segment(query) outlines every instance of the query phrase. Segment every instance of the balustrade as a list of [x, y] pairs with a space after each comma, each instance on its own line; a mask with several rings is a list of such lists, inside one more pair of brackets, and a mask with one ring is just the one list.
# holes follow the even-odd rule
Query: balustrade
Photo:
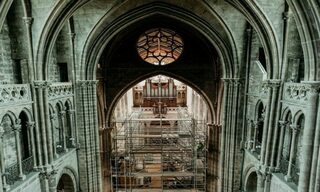
[[15, 104], [15, 105], [20, 104], [30, 103], [32, 100], [31, 101], [31, 96], [30, 85], [28, 84], [0, 84], [0, 107]]
[[48, 94], [49, 100], [58, 99], [58, 98], [71, 97], [73, 96], [73, 87], [71, 82], [67, 82], [65, 83], [52, 83], [49, 88]]

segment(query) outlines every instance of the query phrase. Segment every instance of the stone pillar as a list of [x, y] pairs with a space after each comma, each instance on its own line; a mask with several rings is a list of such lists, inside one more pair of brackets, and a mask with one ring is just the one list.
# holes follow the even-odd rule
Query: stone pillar
[[55, 132], [56, 128], [55, 125], [55, 121], [57, 118], [57, 117], [56, 113], [52, 113], [50, 116], [50, 123], [51, 127], [50, 125], [52, 136], [52, 143], [53, 157], [55, 158], [59, 157], [58, 156], [56, 148], [57, 147], [56, 144]]
[[272, 150], [273, 137], [272, 137], [274, 126], [275, 128], [279, 127], [274, 125], [274, 124], [276, 116], [275, 116], [277, 108], [276, 106], [278, 97], [279, 86], [280, 84], [280, 80], [275, 79], [268, 81], [268, 87], [269, 85], [272, 89], [272, 95], [270, 107], [270, 111], [268, 127], [267, 132], [267, 139], [265, 147], [265, 156], [264, 163], [267, 167], [268, 166], [271, 164], [272, 160], [270, 160], [270, 154], [272, 154], [271, 150]]
[[36, 73], [35, 71], [36, 67], [34, 65], [33, 48], [32, 43], [33, 45], [32, 36], [32, 31], [31, 26], [32, 28], [33, 18], [31, 17], [23, 17], [23, 19], [26, 25], [26, 27], [27, 35], [26, 33], [28, 44], [27, 42], [28, 50], [28, 74], [29, 82], [32, 82]]
[[82, 80], [77, 82], [77, 87], [76, 91], [77, 95], [77, 125], [79, 137], [79, 141], [82, 147], [78, 150], [79, 170], [80, 182], [82, 186], [82, 191], [102, 191], [101, 178], [100, 150], [99, 141], [99, 130], [97, 118], [97, 107], [96, 98], [97, 96], [95, 87], [97, 82], [98, 81]]
[[298, 187], [298, 191], [301, 192], [308, 191], [309, 189], [310, 174], [311, 168], [310, 164], [312, 161], [312, 152], [315, 132], [316, 122], [316, 113], [317, 115], [318, 106], [319, 92], [320, 82], [302, 82], [305, 83], [307, 87], [308, 86], [307, 100], [308, 106], [306, 115], [305, 120], [305, 124], [303, 136], [302, 141], [302, 160], [300, 170], [299, 182]]
[[266, 177], [266, 175], [259, 170], [257, 170], [257, 192], [264, 192], [264, 188]]
[[297, 137], [298, 127], [295, 125], [290, 125], [290, 127], [292, 130], [292, 138], [291, 142], [290, 151], [289, 161], [287, 175], [285, 177], [286, 181], [291, 181], [292, 177], [292, 169], [293, 161], [295, 157], [295, 151], [296, 145], [295, 145]]
[[[220, 150], [219, 165], [220, 168], [219, 173], [219, 191], [225, 191], [224, 188], [224, 180], [225, 166], [226, 142], [226, 136], [228, 109], [228, 101], [229, 87], [229, 83], [228, 79], [223, 79], [224, 85], [223, 102], [224, 106], [223, 107], [224, 111], [222, 123], [223, 125], [221, 136], [221, 148], [220, 146], [221, 152]], [[194, 101], [193, 102], [194, 104]]]
[[65, 120], [65, 116], [66, 112], [64, 110], [59, 112], [59, 117], [61, 121], [61, 129], [60, 127], [62, 134], [62, 141], [63, 143], [62, 142], [63, 151], [66, 152], [68, 151], [66, 141], [67, 137], [66, 139], [66, 131]]
[[4, 191], [8, 191], [10, 190], [10, 186], [9, 185], [8, 186], [6, 182], [5, 171], [4, 153], [3, 139], [4, 133], [5, 132], [3, 127], [4, 126], [0, 125], [0, 166], [1, 164], [0, 171], [1, 176], [0, 185], [0, 191], [4, 190], [2, 191], [6, 192]]
[[[318, 107], [317, 122], [315, 130], [315, 137], [314, 141], [312, 162], [310, 178], [310, 184], [309, 191], [314, 192], [312, 191], [318, 192], [316, 191], [320, 191], [320, 189], [316, 189], [316, 185], [320, 183], [320, 161], [319, 156], [320, 158], [320, 114], [319, 105]], [[301, 125], [302, 127], [305, 125]]]
[[270, 115], [271, 102], [272, 96], [272, 91], [270, 86], [268, 85], [266, 86], [268, 90], [266, 91], [268, 92], [267, 99], [268, 99], [266, 105], [264, 121], [263, 132], [261, 147], [261, 153], [260, 151], [261, 156], [260, 161], [261, 164], [264, 164], [265, 156], [266, 147], [268, 132], [268, 127]]
[[253, 122], [254, 131], [253, 142], [252, 152], [255, 152], [256, 150], [257, 138], [258, 126], [259, 128], [258, 124], [259, 126], [259, 121], [254, 121], [256, 122]]
[[75, 110], [69, 109], [71, 110], [67, 111], [68, 116], [70, 124], [70, 130], [71, 132], [69, 136], [71, 137], [69, 138], [71, 146], [74, 147], [76, 146], [75, 139], [76, 141], [75, 134], [74, 119]]
[[19, 178], [22, 180], [26, 179], [25, 178], [25, 175], [23, 173], [22, 161], [21, 152], [21, 142], [20, 137], [21, 127], [20, 120], [17, 120], [15, 125], [13, 125], [13, 130], [15, 133], [15, 138], [17, 153], [17, 158], [19, 174]]
[[54, 170], [50, 172], [42, 172], [39, 174], [40, 178], [41, 185], [42, 191], [52, 192], [56, 192], [57, 191], [56, 187], [57, 188], [56, 176], [57, 172]]
[[[317, 159], [318, 161], [316, 169], [316, 175], [314, 188], [314, 192], [319, 192], [320, 190], [320, 154], [319, 152]], [[320, 150], [320, 146], [319, 149], [317, 150]]]
[[34, 169], [37, 169], [36, 160], [36, 154], [35, 156], [36, 150], [34, 136], [34, 132], [35, 122], [27, 122], [27, 128], [30, 136], [31, 148], [33, 160], [33, 162], [34, 166], [33, 164]]
[[254, 143], [252, 136], [252, 131], [254, 131], [253, 128], [254, 130], [254, 125], [253, 121], [248, 119], [247, 122], [248, 126], [246, 127], [248, 127], [247, 131], [248, 129], [247, 136], [247, 144], [246, 148], [247, 150], [251, 150], [253, 146], [253, 141]]
[[276, 171], [280, 170], [280, 162], [282, 154], [282, 151], [284, 139], [284, 135], [286, 127], [288, 123], [287, 121], [279, 121], [279, 125], [281, 130], [280, 135], [280, 137], [278, 149], [277, 159], [276, 166]]
[[[40, 155], [39, 159], [41, 159], [40, 163], [40, 167], [41, 166], [47, 167], [49, 163], [48, 142], [48, 135], [47, 126], [48, 124], [46, 115], [47, 115], [48, 104], [46, 101], [45, 97], [47, 97], [47, 90], [51, 84], [50, 82], [46, 81], [34, 81], [34, 86], [36, 90], [37, 101], [37, 105], [38, 111], [35, 111], [38, 113], [39, 117], [39, 121], [38, 125], [39, 127], [37, 130], [37, 144], [40, 148]], [[41, 164], [42, 161], [42, 166]]]
[[271, 177], [271, 174], [266, 174], [265, 178], [265, 182], [264, 187], [265, 185], [264, 189], [264, 192], [270, 192]]

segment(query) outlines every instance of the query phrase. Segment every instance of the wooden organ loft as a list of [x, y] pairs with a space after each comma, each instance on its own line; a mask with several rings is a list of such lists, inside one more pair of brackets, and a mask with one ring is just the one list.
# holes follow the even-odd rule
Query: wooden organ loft
[[145, 80], [143, 87], [138, 85], [133, 88], [133, 95], [134, 107], [151, 107], [157, 110], [161, 105], [162, 112], [160, 113], [165, 113], [166, 107], [186, 107], [186, 103], [187, 85], [180, 83], [175, 84], [175, 81], [171, 78], [162, 79], [149, 79]]

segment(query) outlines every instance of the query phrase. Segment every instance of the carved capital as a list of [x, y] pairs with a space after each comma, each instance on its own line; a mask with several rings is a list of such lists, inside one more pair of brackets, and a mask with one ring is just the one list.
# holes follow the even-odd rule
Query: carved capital
[[53, 170], [49, 172], [42, 172], [39, 174], [40, 178], [41, 179], [45, 179], [50, 180], [55, 179], [55, 177], [57, 173], [57, 171], [55, 170]]
[[287, 20], [291, 18], [291, 13], [288, 11], [284, 12], [283, 12], [282, 16], [283, 20]]
[[280, 122], [278, 122], [281, 127], [285, 127], [288, 123], [288, 121], [280, 120], [278, 121]]
[[66, 111], [60, 111], [59, 114], [61, 117], [64, 117], [66, 113]]
[[33, 18], [31, 17], [23, 17], [23, 19], [26, 25], [31, 25], [33, 22]]
[[67, 34], [71, 37], [72, 41], [75, 37], [77, 35], [74, 33], [69, 33]]
[[21, 124], [14, 124], [12, 127], [13, 131], [18, 132], [22, 131], [21, 130]]
[[293, 133], [296, 134], [298, 131], [299, 133], [300, 127], [299, 125], [290, 125], [290, 129], [291, 128]]
[[85, 80], [78, 80], [76, 84], [77, 84], [78, 87], [83, 88], [88, 87], [89, 86], [89, 82]]
[[222, 78], [221, 80], [223, 81], [225, 85], [229, 85], [227, 84], [231, 83], [231, 79], [229, 78]]
[[52, 113], [51, 115], [50, 113], [50, 118], [51, 120], [55, 120], [57, 118], [57, 114], [56, 113]]
[[270, 80], [266, 80], [266, 83], [267, 87], [274, 88], [272, 89], [276, 88], [279, 88], [281, 81], [280, 79], [268, 79]]
[[48, 81], [34, 81], [34, 87], [38, 89], [44, 89], [49, 88], [52, 83]]
[[32, 130], [35, 126], [35, 122], [27, 122], [27, 129]]
[[67, 113], [71, 115], [72, 115], [76, 112], [75, 111], [74, 109], [69, 109], [71, 110], [67, 110]]

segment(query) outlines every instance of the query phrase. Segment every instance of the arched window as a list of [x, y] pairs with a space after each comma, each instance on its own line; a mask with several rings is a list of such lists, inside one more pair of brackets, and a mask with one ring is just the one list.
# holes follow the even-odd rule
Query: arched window
[[261, 101], [258, 105], [257, 118], [257, 138], [256, 136], [257, 143], [257, 147], [261, 148], [260, 147], [262, 142], [263, 134], [264, 118], [264, 108], [262, 103]]
[[21, 112], [19, 116], [19, 118], [21, 121], [21, 130], [20, 134], [21, 146], [21, 150], [22, 160], [24, 160], [30, 157], [31, 157], [31, 148], [30, 135], [29, 135], [27, 126], [28, 118], [25, 112]]
[[284, 132], [283, 146], [281, 156], [281, 169], [284, 174], [288, 173], [287, 172], [288, 165], [289, 161], [290, 153], [290, 149], [292, 137], [292, 132], [289, 125], [291, 124], [292, 120], [292, 116], [291, 112], [288, 112], [288, 113], [286, 116], [285, 120], [287, 123], [285, 127], [283, 128], [285, 129]]

